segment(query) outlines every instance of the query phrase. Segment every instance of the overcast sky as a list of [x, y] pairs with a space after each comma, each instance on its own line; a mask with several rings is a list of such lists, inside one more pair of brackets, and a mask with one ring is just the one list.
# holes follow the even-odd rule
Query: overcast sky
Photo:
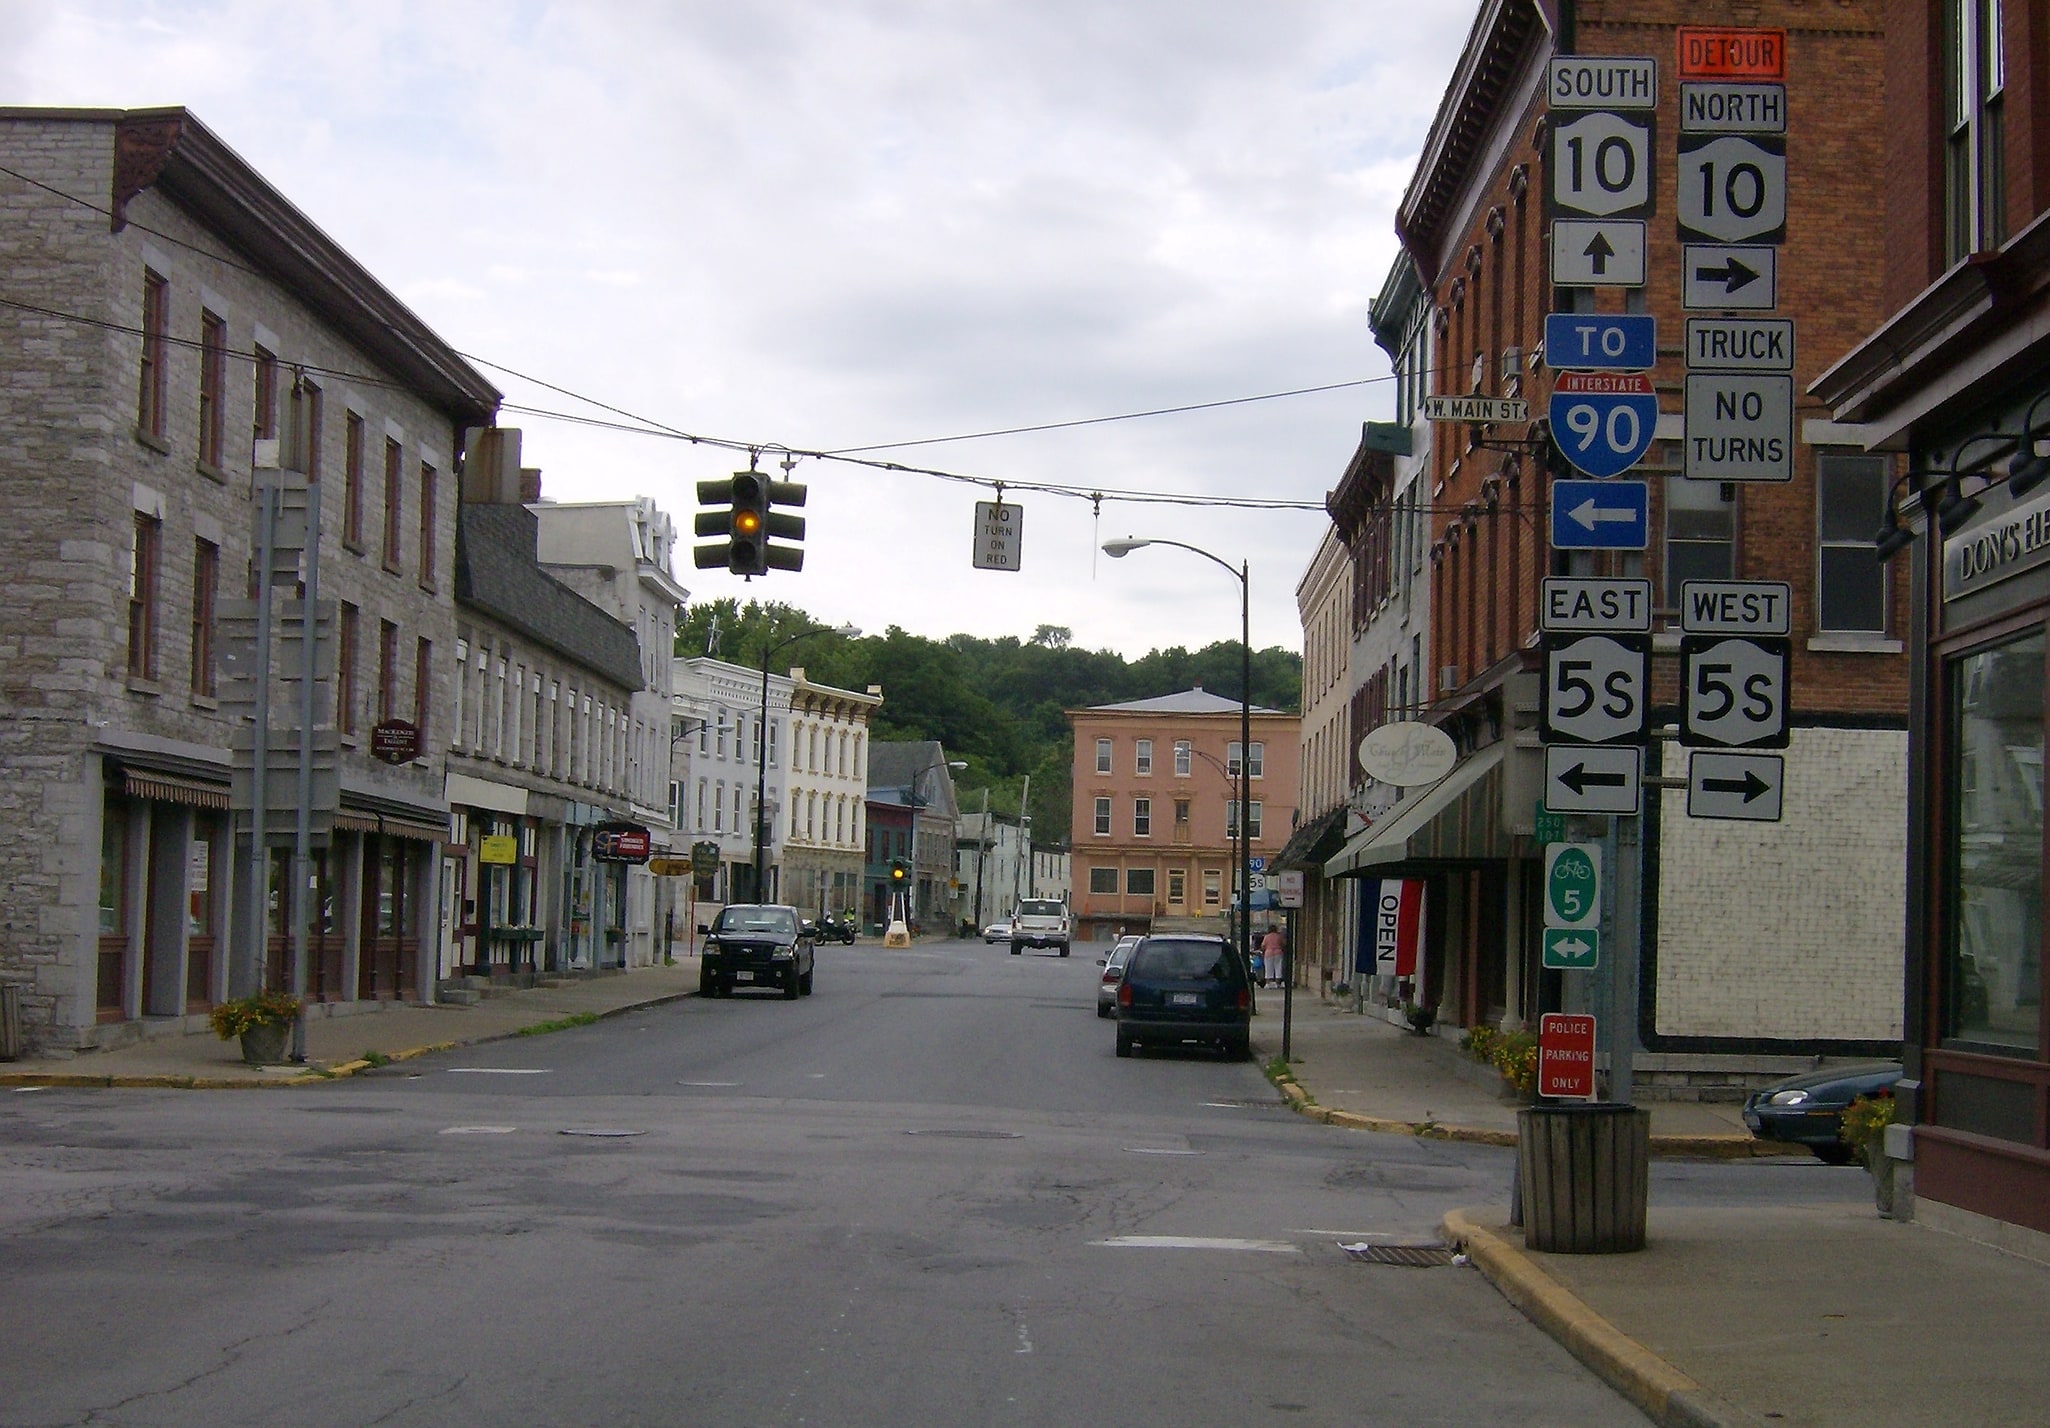
[[[986, 480], [1320, 503], [1354, 449], [1360, 422], [1391, 414], [1386, 364], [1365, 319], [1395, 254], [1392, 217], [1474, 11], [1462, 0], [692, 0], [638, 4], [364, 0], [327, 4], [0, 1], [0, 88], [14, 104], [189, 107], [455, 346], [475, 358], [512, 403], [617, 420], [511, 371], [699, 437], [825, 452], [1106, 416], [1376, 378], [1371, 385], [1216, 410], [867, 453]], [[1250, 561], [1254, 642], [1302, 647], [1294, 593], [1326, 520], [1320, 511], [1252, 512], [1023, 493], [1022, 570], [1005, 574], [970, 567], [974, 504], [993, 495], [975, 486], [806, 458], [791, 473], [810, 487], [805, 570], [752, 583], [690, 566], [695, 482], [746, 467], [745, 453], [508, 412], [553, 499], [656, 498], [681, 529], [677, 575], [696, 599], [749, 594], [798, 604], [829, 624], [1029, 638], [1038, 624], [1068, 625], [1078, 645], [1127, 653], [1237, 637], [1236, 580], [1193, 554], [1156, 548], [1113, 562], [1096, 551], [1111, 536], [1158, 536]]]

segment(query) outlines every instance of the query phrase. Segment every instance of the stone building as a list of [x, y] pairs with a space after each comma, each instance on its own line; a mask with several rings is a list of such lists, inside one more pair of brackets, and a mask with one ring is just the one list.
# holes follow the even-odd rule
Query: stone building
[[817, 915], [860, 910], [863, 904], [863, 872], [866, 837], [865, 820], [869, 764], [869, 720], [882, 701], [882, 687], [871, 685], [862, 693], [813, 682], [799, 666], [789, 672], [790, 761], [787, 810], [783, 819], [781, 899]]
[[[0, 975], [21, 987], [27, 1038], [41, 1049], [84, 1048], [205, 1025], [194, 1016], [227, 994], [286, 980], [285, 859], [270, 861], [267, 923], [257, 934], [248, 861], [234, 856], [229, 755], [242, 719], [223, 705], [221, 602], [251, 594], [253, 484], [278, 463], [302, 470], [319, 494], [319, 597], [335, 601], [335, 676], [322, 687], [315, 730], [334, 739], [341, 801], [332, 836], [315, 854], [307, 988], [315, 1002], [431, 996], [440, 853], [448, 823], [442, 764], [453, 698], [456, 477], [468, 430], [489, 425], [500, 394], [384, 287], [186, 109], [1, 111], [0, 237], [8, 256], [8, 305], [0, 310], [0, 572], [9, 586], [0, 629]], [[371, 727], [403, 718], [422, 732], [416, 756], [392, 764], [371, 758]]]

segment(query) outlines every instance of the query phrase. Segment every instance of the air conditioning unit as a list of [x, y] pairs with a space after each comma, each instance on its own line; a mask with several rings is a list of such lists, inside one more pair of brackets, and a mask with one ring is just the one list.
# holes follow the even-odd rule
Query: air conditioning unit
[[1460, 683], [1460, 667], [1456, 665], [1446, 665], [1439, 668], [1438, 675], [1438, 686], [1440, 691], [1446, 691], [1456, 689]]

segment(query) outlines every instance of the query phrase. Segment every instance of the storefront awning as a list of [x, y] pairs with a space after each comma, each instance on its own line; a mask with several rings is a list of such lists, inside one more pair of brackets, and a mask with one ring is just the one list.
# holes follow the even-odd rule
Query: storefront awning
[[407, 818], [355, 809], [343, 809], [335, 815], [334, 824], [337, 828], [367, 834], [377, 834], [416, 841], [448, 842], [449, 830], [446, 821], [438, 823], [418, 818]]
[[226, 786], [166, 773], [124, 767], [121, 772], [121, 791], [128, 797], [169, 801], [206, 809], [224, 810], [229, 807], [229, 790]]
[[1412, 840], [1502, 762], [1509, 745], [1500, 741], [1469, 756], [1439, 783], [1410, 793], [1367, 828], [1349, 840], [1341, 851], [1323, 865], [1325, 877], [1346, 876], [1368, 867], [1403, 861], [1413, 856]]
[[1296, 828], [1280, 851], [1269, 860], [1271, 867], [1319, 871], [1324, 861], [1337, 851], [1342, 841], [1343, 823], [1347, 809], [1341, 805]]

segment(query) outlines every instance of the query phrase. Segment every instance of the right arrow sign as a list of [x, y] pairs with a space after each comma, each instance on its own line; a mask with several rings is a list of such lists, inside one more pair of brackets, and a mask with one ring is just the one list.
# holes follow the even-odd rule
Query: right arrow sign
[[1695, 751], [1689, 761], [1687, 813], [1694, 818], [1778, 822], [1783, 816], [1784, 759], [1781, 755]]

